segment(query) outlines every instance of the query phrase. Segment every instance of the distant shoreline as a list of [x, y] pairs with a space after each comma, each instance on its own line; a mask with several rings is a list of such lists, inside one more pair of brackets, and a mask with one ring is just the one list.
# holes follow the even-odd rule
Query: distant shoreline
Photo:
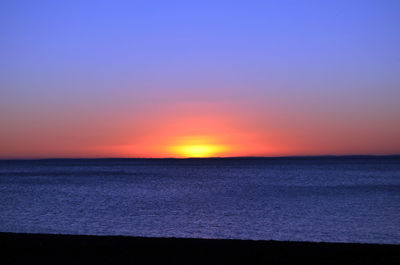
[[217, 239], [171, 238], [154, 238], [119, 236], [58, 235], [54, 234], [34, 234], [0, 233], [0, 246], [3, 252], [0, 258], [0, 264], [151, 264], [296, 264], [300, 263], [309, 264], [397, 264], [400, 259], [400, 245], [378, 244], [294, 242]]
[[172, 157], [162, 158], [140, 157], [104, 157], [94, 158], [92, 157], [82, 158], [67, 157], [53, 158], [0, 158], [0, 161], [41, 161], [64, 160], [214, 160], [245, 159], [276, 160], [280, 160], [291, 159], [295, 160], [312, 159], [375, 159], [379, 158], [400, 159], [400, 154], [391, 154], [387, 155], [321, 155], [299, 156], [270, 156], [272, 157], [265, 156], [244, 156], [222, 157], [205, 157], [201, 158], [197, 157], [177, 158]]

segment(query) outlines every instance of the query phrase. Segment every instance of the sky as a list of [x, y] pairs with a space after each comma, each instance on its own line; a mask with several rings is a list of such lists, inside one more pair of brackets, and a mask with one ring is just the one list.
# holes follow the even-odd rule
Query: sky
[[1, 0], [0, 6], [0, 158], [103, 157], [167, 157], [254, 156], [379, 154], [400, 154], [400, 0], [342, 0], [210, 1], [89, 1]]

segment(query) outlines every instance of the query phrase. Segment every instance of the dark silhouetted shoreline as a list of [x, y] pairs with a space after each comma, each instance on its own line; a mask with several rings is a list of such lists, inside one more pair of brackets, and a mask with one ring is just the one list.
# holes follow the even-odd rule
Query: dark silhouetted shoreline
[[3, 253], [0, 260], [0, 264], [297, 264], [301, 263], [308, 264], [397, 264], [400, 260], [400, 245], [357, 244], [353, 243], [324, 243], [234, 240], [198, 239], [170, 238], [149, 238], [118, 236], [98, 236], [31, 234], [0, 233], [0, 247]]

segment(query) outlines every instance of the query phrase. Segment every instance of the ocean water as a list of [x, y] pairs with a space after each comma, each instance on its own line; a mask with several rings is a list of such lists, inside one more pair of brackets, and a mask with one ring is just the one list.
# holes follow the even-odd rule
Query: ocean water
[[258, 158], [244, 159], [123, 159], [73, 160], [0, 161], [0, 232], [12, 232], [144, 236], [157, 237], [182, 237], [250, 239], [304, 241], [388, 243], [400, 243], [400, 157], [348, 157], [344, 158], [284, 158], [274, 159]]

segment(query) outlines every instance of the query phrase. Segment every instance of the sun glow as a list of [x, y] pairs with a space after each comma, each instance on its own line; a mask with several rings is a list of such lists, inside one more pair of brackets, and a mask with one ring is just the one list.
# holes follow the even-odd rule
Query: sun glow
[[224, 147], [216, 145], [186, 145], [182, 146], [178, 146], [174, 147], [175, 152], [179, 155], [183, 157], [210, 157], [215, 156], [225, 149], [224, 148]]
[[174, 156], [183, 157], [190, 157], [197, 158], [210, 157], [223, 156], [225, 152], [229, 149], [226, 145], [223, 145], [217, 141], [214, 137], [204, 136], [196, 137], [183, 137], [178, 140], [174, 145], [170, 146], [170, 151]]

